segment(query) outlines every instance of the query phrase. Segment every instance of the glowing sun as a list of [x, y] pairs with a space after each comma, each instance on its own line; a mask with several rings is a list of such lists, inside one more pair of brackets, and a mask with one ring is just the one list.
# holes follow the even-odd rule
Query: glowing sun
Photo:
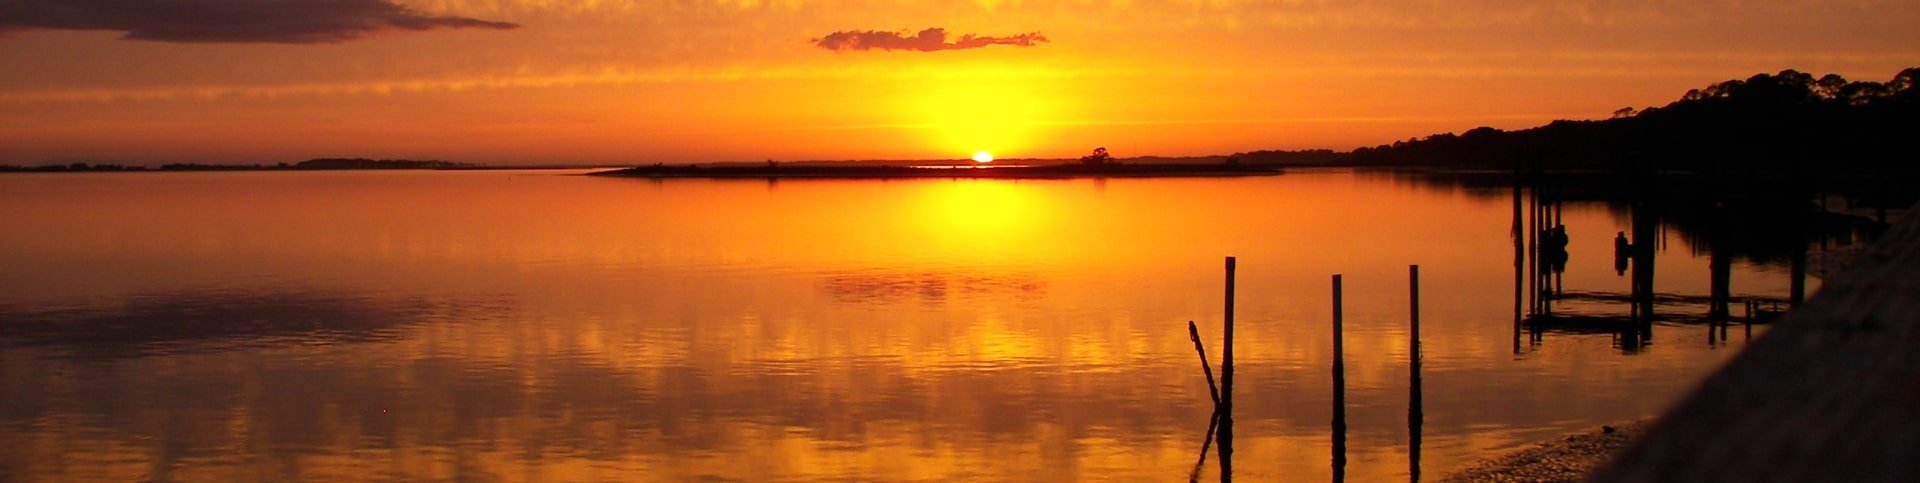
[[973, 160], [979, 163], [989, 163], [995, 159], [990, 152], [982, 150], [973, 154], [972, 159]]

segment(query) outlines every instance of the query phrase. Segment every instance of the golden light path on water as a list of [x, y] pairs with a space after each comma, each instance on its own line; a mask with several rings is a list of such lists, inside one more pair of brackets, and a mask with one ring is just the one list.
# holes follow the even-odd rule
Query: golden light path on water
[[[1422, 264], [1425, 377], [1424, 477], [1438, 475], [1480, 456], [1585, 427], [1651, 415], [1743, 344], [1740, 335], [1712, 345], [1694, 326], [1658, 326], [1654, 345], [1626, 355], [1610, 335], [1553, 333], [1513, 350], [1511, 206], [1503, 195], [1344, 172], [1299, 171], [1269, 178], [1132, 180], [658, 181], [557, 176], [549, 172], [201, 173], [0, 177], [0, 221], [37, 229], [0, 232], [0, 310], [10, 329], [0, 346], [0, 388], [6, 392], [0, 473], [32, 480], [283, 480], [488, 478], [509, 480], [1180, 479], [1196, 461], [1209, 405], [1184, 323], [1194, 320], [1218, 347], [1221, 256], [1239, 256], [1235, 476], [1260, 479], [1329, 477], [1328, 275], [1347, 279], [1348, 477], [1364, 481], [1406, 477], [1406, 265]], [[1567, 207], [1573, 255], [1564, 278], [1571, 290], [1625, 290], [1606, 255], [1625, 218], [1599, 204]], [[1658, 262], [1662, 291], [1705, 294], [1707, 261], [1676, 236]], [[1784, 269], [1743, 260], [1735, 265], [1735, 294], [1780, 295], [1786, 288]]]

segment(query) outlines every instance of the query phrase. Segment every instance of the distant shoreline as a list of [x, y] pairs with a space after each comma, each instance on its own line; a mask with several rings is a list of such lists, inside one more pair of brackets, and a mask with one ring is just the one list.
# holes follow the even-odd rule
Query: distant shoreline
[[669, 166], [664, 165], [644, 166], [588, 173], [592, 176], [657, 178], [774, 179], [804, 178], [809, 179], [916, 179], [920, 178], [1041, 179], [1096, 178], [1222, 177], [1274, 176], [1284, 172], [1277, 166], [1231, 164], [1111, 164], [1061, 164], [1024, 166], [960, 165], [895, 166], [783, 166], [776, 164], [760, 166], [703, 166], [693, 165]]
[[221, 173], [244, 172], [317, 172], [380, 171], [543, 171], [598, 170], [617, 169], [606, 166], [482, 166], [451, 168], [294, 168], [235, 166], [230, 167], [175, 169], [152, 167], [132, 167], [116, 169], [51, 169], [8, 167], [0, 167], [0, 175], [19, 174], [93, 174], [126, 173], [162, 174], [171, 173]]
[[541, 169], [609, 169], [606, 165], [542, 166], [499, 166], [474, 164], [435, 160], [376, 159], [357, 158], [321, 158], [290, 164], [286, 163], [241, 165], [237, 164], [212, 164], [178, 163], [154, 166], [127, 165], [103, 163], [79, 163], [32, 166], [0, 165], [0, 173], [123, 173], [182, 172], [326, 171], [349, 171], [370, 170], [381, 171], [404, 170], [518, 170]]

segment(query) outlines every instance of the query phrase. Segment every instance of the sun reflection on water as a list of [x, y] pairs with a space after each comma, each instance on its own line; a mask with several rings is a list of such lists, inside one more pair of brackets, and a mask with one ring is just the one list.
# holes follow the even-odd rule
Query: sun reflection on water
[[[14, 326], [0, 341], [0, 383], [8, 397], [0, 440], [10, 443], [0, 474], [77, 480], [526, 479], [549, 480], [876, 480], [989, 478], [1161, 480], [1187, 475], [1207, 424], [1206, 393], [1183, 322], [1195, 319], [1212, 348], [1219, 332], [1219, 254], [1242, 256], [1236, 443], [1241, 477], [1318, 479], [1327, 472], [1326, 273], [1349, 274], [1348, 388], [1357, 415], [1398, 413], [1404, 403], [1404, 274], [1409, 261], [1428, 267], [1426, 460], [1435, 473], [1486, 451], [1655, 410], [1732, 351], [1709, 348], [1692, 329], [1662, 331], [1653, 350], [1622, 358], [1604, 336], [1556, 335], [1522, 358], [1508, 353], [1511, 262], [1506, 205], [1339, 174], [1297, 174], [1254, 180], [964, 181], [782, 181], [775, 191], [757, 182], [637, 181], [490, 173], [192, 174], [0, 179], [0, 221], [42, 229], [0, 231], [0, 319]], [[1357, 480], [1393, 480], [1404, 467], [1398, 417], [1354, 417], [1352, 473]], [[1598, 256], [1615, 230], [1603, 207], [1567, 210], [1576, 238], [1568, 285], [1605, 288], [1620, 281]], [[1670, 253], [1660, 269], [1669, 287], [1704, 287], [1704, 261]], [[158, 319], [200, 330], [195, 338], [138, 339], [119, 327]], [[260, 290], [334, 295], [180, 304], [186, 293], [229, 294]], [[1739, 265], [1738, 287], [1778, 291], [1782, 275]], [[130, 180], [112, 197], [77, 198], [70, 193], [111, 180]]]

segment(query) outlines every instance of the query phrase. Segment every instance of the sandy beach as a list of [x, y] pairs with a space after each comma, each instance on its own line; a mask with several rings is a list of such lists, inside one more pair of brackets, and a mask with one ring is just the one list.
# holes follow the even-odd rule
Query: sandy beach
[[1588, 474], [1628, 447], [1646, 428], [1652, 419], [1601, 426], [1554, 440], [1543, 442], [1527, 448], [1480, 462], [1444, 477], [1441, 481], [1452, 483], [1502, 482], [1583, 482]]

